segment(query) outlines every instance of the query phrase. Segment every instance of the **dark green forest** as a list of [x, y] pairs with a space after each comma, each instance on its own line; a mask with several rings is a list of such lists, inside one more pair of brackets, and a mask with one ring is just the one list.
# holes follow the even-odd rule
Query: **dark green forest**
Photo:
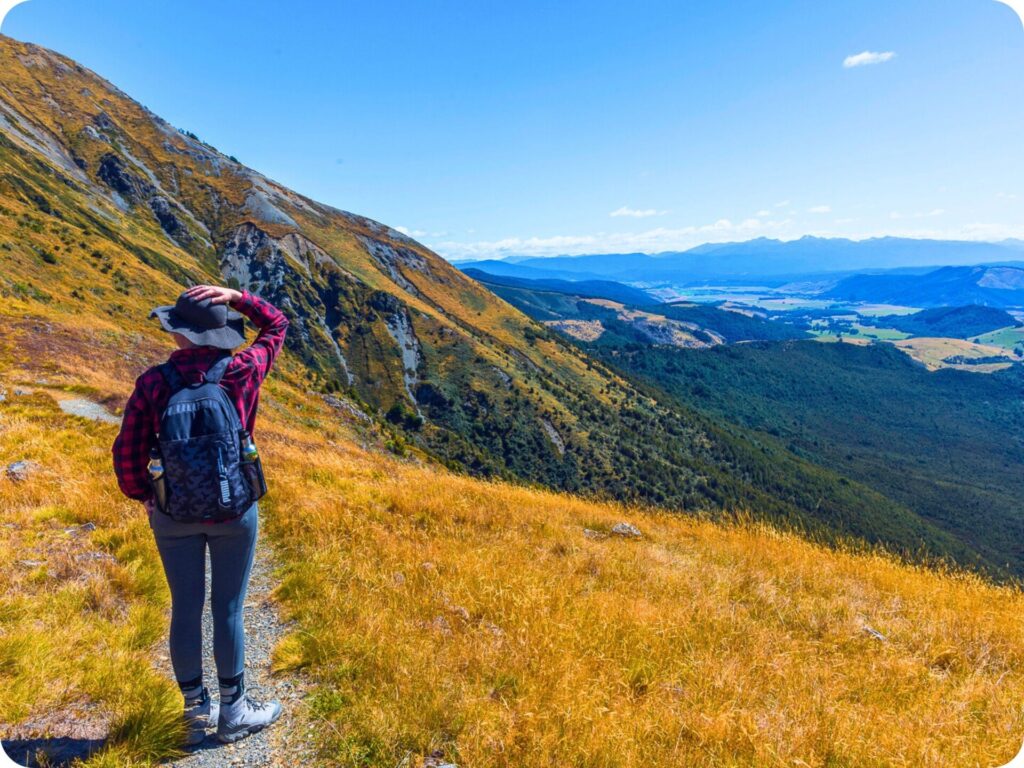
[[677, 404], [691, 407], [708, 417], [753, 432], [790, 454], [842, 475], [844, 479], [868, 486], [880, 495], [950, 533], [986, 559], [1020, 575], [1024, 567], [1024, 389], [1019, 367], [989, 375], [952, 370], [929, 372], [891, 345], [826, 344], [810, 341], [757, 342], [696, 351], [636, 344], [616, 348], [589, 344], [590, 350], [623, 372], [650, 385]]

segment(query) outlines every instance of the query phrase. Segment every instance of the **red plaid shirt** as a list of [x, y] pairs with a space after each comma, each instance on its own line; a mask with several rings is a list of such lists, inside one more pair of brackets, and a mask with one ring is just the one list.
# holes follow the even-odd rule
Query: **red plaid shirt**
[[[114, 468], [120, 489], [126, 496], [145, 502], [152, 497], [148, 468], [151, 447], [155, 444], [161, 415], [170, 396], [169, 387], [158, 367], [152, 367], [138, 377], [134, 391], [126, 404], [121, 429], [112, 449]], [[245, 290], [241, 298], [231, 306], [259, 327], [259, 334], [250, 346], [236, 354], [222, 377], [221, 384], [236, 407], [247, 430], [252, 434], [259, 400], [259, 389], [283, 344], [289, 322], [280, 310]], [[215, 360], [223, 354], [223, 350], [208, 346], [175, 350], [169, 358], [187, 383], [198, 383]]]

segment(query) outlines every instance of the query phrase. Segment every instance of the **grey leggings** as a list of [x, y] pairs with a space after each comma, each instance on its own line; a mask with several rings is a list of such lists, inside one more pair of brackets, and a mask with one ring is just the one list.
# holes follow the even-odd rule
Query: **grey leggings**
[[254, 554], [258, 528], [258, 510], [255, 502], [243, 515], [233, 521], [211, 524], [178, 522], [158, 511], [151, 512], [149, 517], [171, 593], [172, 613], [170, 632], [170, 654], [175, 676], [180, 683], [202, 677], [202, 613], [204, 609], [206, 550], [209, 546], [211, 569], [211, 599], [214, 657], [219, 678], [233, 678], [244, 671], [244, 646], [243, 607]]

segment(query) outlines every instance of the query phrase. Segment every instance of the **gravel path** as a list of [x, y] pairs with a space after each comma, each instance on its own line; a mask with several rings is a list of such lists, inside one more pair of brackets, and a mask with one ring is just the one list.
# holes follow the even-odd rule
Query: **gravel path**
[[[275, 582], [273, 571], [276, 565], [273, 554], [260, 533], [244, 611], [246, 634], [246, 687], [255, 699], [278, 699], [284, 708], [280, 719], [270, 728], [230, 745], [221, 744], [211, 730], [203, 743], [190, 749], [186, 756], [166, 764], [183, 768], [219, 768], [223, 766], [271, 766], [281, 768], [313, 764], [314, 758], [298, 732], [297, 715], [302, 705], [302, 680], [272, 677], [270, 673], [271, 653], [276, 642], [287, 630], [270, 598]], [[207, 558], [207, 607], [203, 620], [203, 637], [206, 678], [212, 695], [217, 696], [212, 647], [212, 621], [209, 608], [210, 568]], [[158, 667], [173, 677], [165, 644], [159, 654]]]

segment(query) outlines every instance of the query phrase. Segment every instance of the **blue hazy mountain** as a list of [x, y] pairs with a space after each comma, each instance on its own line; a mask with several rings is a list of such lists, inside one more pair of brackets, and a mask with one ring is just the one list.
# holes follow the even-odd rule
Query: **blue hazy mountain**
[[458, 264], [462, 269], [478, 268], [490, 273], [533, 279], [607, 279], [626, 282], [671, 282], [679, 284], [757, 279], [784, 280], [799, 276], [905, 267], [932, 267], [1021, 261], [1024, 257], [1024, 245], [1020, 241], [988, 242], [925, 240], [889, 237], [858, 241], [836, 238], [808, 237], [792, 241], [783, 241], [761, 238], [744, 242], [701, 245], [687, 251], [652, 254], [637, 253], [521, 258], [511, 261], [466, 262]]
[[922, 275], [895, 274], [855, 275], [841, 280], [831, 289], [822, 297], [843, 301], [860, 301], [920, 307], [960, 306], [971, 304], [1001, 308], [1024, 306], [1024, 265], [1009, 264], [954, 267], [944, 267]]

